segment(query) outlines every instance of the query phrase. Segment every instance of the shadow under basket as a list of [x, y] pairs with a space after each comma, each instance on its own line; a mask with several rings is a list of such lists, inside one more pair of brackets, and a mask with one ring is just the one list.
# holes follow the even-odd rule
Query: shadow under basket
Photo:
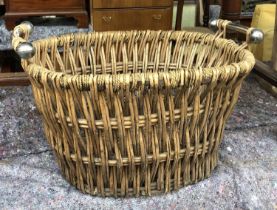
[[42, 116], [47, 139], [54, 151], [64, 177], [81, 191], [92, 195], [107, 196], [134, 196], [162, 194], [199, 181], [210, 176], [218, 161], [218, 150], [221, 142], [226, 121], [230, 115], [238, 98], [242, 81], [252, 69], [255, 60], [252, 54], [232, 41], [208, 34], [182, 31], [177, 32], [167, 31], [132, 31], [127, 32], [104, 32], [71, 34], [34, 41], [35, 55], [31, 58], [22, 60], [22, 64], [30, 79], [37, 107]]

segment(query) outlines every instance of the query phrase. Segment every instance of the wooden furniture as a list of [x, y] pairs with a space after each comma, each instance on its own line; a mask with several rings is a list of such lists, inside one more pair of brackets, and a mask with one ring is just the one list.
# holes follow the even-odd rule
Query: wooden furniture
[[173, 0], [111, 0], [107, 1], [99, 0], [90, 0], [91, 16], [92, 26], [95, 31], [124, 30], [132, 30], [136, 29], [143, 30], [149, 29], [156, 30], [169, 30], [172, 28], [172, 24]]
[[25, 86], [30, 85], [30, 82], [28, 77], [26, 73], [24, 72], [11, 72], [7, 73], [0, 73], [0, 87], [3, 86]]
[[[29, 85], [30, 83], [26, 73], [23, 70], [20, 63], [20, 59], [14, 50], [6, 50], [4, 51], [0, 51], [0, 86], [16, 86]], [[16, 69], [19, 72], [11, 72], [11, 69], [14, 70]]]
[[74, 17], [78, 22], [78, 27], [88, 27], [88, 17], [85, 6], [85, 0], [63, 0], [59, 1], [53, 0], [30, 0], [26, 1], [20, 0], [4, 0], [6, 7], [6, 12], [4, 18], [6, 22], [6, 27], [11, 30], [16, 24], [16, 22], [31, 16], [50, 16], [54, 15], [57, 16]]
[[222, 19], [227, 19], [235, 22], [236, 21], [240, 21], [240, 24], [250, 27], [252, 19], [252, 14], [250, 13], [242, 13], [242, 0], [231, 0], [233, 1], [227, 0], [221, 0], [222, 10]]
[[240, 20], [241, 10], [241, 6], [242, 0], [231, 0], [233, 1], [227, 0], [222, 0], [222, 19], [224, 19], [234, 21]]

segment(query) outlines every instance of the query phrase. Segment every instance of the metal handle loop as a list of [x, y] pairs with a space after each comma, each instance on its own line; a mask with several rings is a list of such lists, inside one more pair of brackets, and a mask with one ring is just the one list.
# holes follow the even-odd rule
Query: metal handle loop
[[[247, 36], [246, 39], [248, 43], [258, 44], [262, 42], [264, 38], [264, 33], [259, 29], [255, 28], [251, 28], [238, 24], [229, 21], [226, 26], [226, 29], [229, 30], [235, 31], [246, 35]], [[217, 31], [217, 30], [222, 28], [221, 23], [225, 22], [224, 21], [220, 19], [214, 19], [209, 21], [209, 26], [213, 31]]]
[[19, 55], [21, 59], [28, 59], [34, 56], [35, 52], [35, 49], [31, 42], [28, 42], [29, 35], [32, 33], [33, 29], [33, 25], [32, 23], [28, 21], [24, 21], [19, 25], [14, 28], [12, 35], [12, 45], [17, 54]]

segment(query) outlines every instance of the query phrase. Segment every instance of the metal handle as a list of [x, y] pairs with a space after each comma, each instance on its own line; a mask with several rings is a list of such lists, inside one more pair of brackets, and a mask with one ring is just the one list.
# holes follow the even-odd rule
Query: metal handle
[[107, 23], [111, 22], [112, 18], [111, 16], [103, 16], [102, 19]]
[[20, 24], [20, 25], [15, 27], [12, 34], [12, 44], [14, 49], [21, 59], [28, 59], [34, 56], [35, 52], [35, 49], [31, 42], [28, 42], [29, 35], [31, 34], [33, 30], [33, 26], [31, 22], [25, 21]]
[[162, 16], [163, 15], [159, 14], [157, 15], [152, 15], [152, 18], [155, 20], [161, 20]]
[[[250, 43], [258, 44], [262, 42], [264, 37], [264, 33], [259, 29], [254, 28], [250, 28], [242, 25], [230, 22], [228, 24], [227, 22], [226, 29], [229, 30], [230, 30], [244, 34], [245, 34], [250, 37], [246, 38], [248, 39]], [[215, 20], [210, 20], [209, 25], [209, 27], [214, 31], [216, 31], [223, 26], [219, 25], [224, 21], [219, 19], [213, 19]], [[250, 30], [252, 31], [249, 31]]]

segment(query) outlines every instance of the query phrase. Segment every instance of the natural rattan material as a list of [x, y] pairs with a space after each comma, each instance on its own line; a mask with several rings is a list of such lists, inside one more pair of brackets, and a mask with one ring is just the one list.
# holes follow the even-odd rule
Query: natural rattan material
[[[251, 53], [231, 41], [213, 35], [190, 32], [134, 31], [132, 32], [114, 32], [79, 34], [72, 34], [35, 41], [36, 54], [33, 58], [22, 62], [24, 67], [30, 78], [37, 107], [42, 115], [47, 138], [54, 151], [63, 174], [68, 181], [82, 191], [93, 195], [110, 196], [129, 196], [150, 195], [172, 191], [189, 184], [195, 183], [209, 176], [217, 163], [219, 146], [222, 139], [225, 123], [233, 109], [238, 97], [242, 81], [252, 68], [255, 61]], [[15, 39], [14, 46], [23, 40]]]

